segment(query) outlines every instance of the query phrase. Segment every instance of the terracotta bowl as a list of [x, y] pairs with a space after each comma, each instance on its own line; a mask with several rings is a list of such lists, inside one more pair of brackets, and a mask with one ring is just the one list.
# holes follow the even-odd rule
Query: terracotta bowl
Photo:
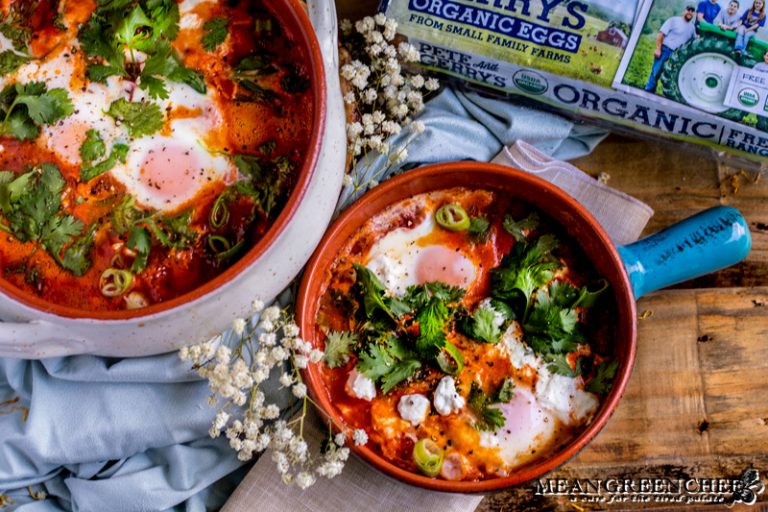
[[[414, 195], [454, 187], [493, 189], [533, 205], [561, 224], [570, 236], [579, 243], [597, 271], [609, 281], [617, 313], [614, 327], [616, 335], [612, 352], [620, 362], [612, 390], [603, 400], [593, 420], [583, 431], [555, 453], [514, 471], [507, 477], [476, 481], [450, 481], [431, 478], [404, 470], [389, 462], [368, 446], [352, 447], [354, 452], [381, 471], [409, 484], [440, 491], [469, 493], [490, 491], [529, 481], [561, 465], [575, 455], [593, 439], [606, 423], [618, 404], [629, 380], [636, 352], [636, 308], [631, 284], [617, 249], [597, 222], [580, 204], [553, 185], [525, 172], [491, 164], [464, 162], [428, 166], [401, 175], [385, 182], [365, 195], [344, 212], [331, 226], [308, 264], [298, 295], [297, 321], [305, 338], [311, 340], [317, 331], [316, 314], [329, 277], [329, 270], [343, 245], [366, 221], [389, 205]], [[316, 364], [304, 370], [304, 377], [313, 398], [319, 406], [339, 427], [343, 422], [331, 399]]]

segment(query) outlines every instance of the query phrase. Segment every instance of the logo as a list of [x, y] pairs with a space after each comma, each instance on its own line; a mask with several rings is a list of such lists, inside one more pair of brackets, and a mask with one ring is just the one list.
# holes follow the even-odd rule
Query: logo
[[686, 505], [720, 504], [730, 506], [736, 504], [753, 505], [757, 502], [758, 496], [765, 491], [765, 484], [761, 482], [758, 470], [748, 467], [736, 478], [715, 478], [703, 477], [673, 478], [655, 477], [580, 479], [568, 479], [562, 478], [538, 480], [534, 485], [533, 491], [536, 496], [554, 496], [565, 497], [572, 503], [600, 503], [604, 504], [631, 503]]
[[750, 468], [743, 471], [739, 479], [741, 483], [741, 486], [735, 490], [730, 504], [742, 503], [749, 505], [754, 505], [757, 499], [757, 495], [763, 493], [765, 489], [765, 485], [760, 480], [759, 472], [755, 468]]
[[760, 98], [758, 93], [755, 89], [747, 88], [742, 90], [738, 94], [738, 101], [743, 105], [748, 108], [756, 106], [758, 103]]
[[543, 95], [548, 89], [548, 84], [545, 78], [541, 75], [533, 71], [527, 70], [518, 70], [513, 76], [513, 80], [516, 86], [523, 91], [535, 95]]

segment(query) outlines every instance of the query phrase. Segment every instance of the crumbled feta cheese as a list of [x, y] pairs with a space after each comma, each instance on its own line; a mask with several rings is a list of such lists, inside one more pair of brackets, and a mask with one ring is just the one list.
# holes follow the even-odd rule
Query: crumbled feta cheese
[[445, 416], [461, 410], [465, 405], [465, 399], [457, 393], [454, 378], [447, 376], [441, 379], [433, 395], [433, 404], [438, 413]]
[[375, 383], [371, 379], [357, 371], [357, 369], [353, 369], [350, 373], [346, 385], [346, 390], [349, 395], [363, 400], [370, 401], [376, 397], [376, 390]]
[[380, 255], [368, 262], [367, 266], [385, 286], [388, 290], [398, 290], [404, 287], [400, 284], [404, 281], [406, 274], [406, 269], [403, 265], [391, 258], [385, 255]]
[[194, 29], [200, 27], [202, 24], [202, 20], [197, 14], [191, 13], [182, 15], [179, 22], [179, 28], [183, 30], [186, 29]]
[[400, 398], [398, 405], [398, 411], [402, 419], [408, 421], [415, 426], [421, 423], [426, 419], [430, 404], [429, 400], [421, 394], [412, 394], [410, 395], [405, 395]]

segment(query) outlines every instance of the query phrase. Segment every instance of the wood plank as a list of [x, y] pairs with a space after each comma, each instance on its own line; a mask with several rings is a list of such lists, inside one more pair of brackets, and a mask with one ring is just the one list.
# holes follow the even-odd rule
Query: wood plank
[[[760, 470], [763, 482], [768, 481], [768, 378], [768, 306], [760, 306], [768, 296], [768, 287], [751, 289], [673, 290], [654, 293], [640, 300], [637, 311], [653, 311], [651, 316], [639, 321], [638, 350], [635, 368], [626, 393], [615, 413], [599, 436], [575, 458], [545, 478], [593, 479], [622, 478], [737, 478], [745, 468], [753, 466]], [[512, 510], [566, 510], [616, 508], [612, 506], [569, 502], [565, 497], [535, 496], [535, 485], [525, 485], [488, 496], [477, 512]], [[665, 503], [624, 503], [618, 509], [672, 509]], [[768, 495], [762, 494], [758, 506], [768, 511]], [[700, 507], [685, 507], [694, 511]]]
[[576, 160], [573, 163], [595, 177], [605, 171], [610, 175], [609, 185], [636, 197], [650, 205], [656, 212], [646, 228], [645, 235], [653, 233], [709, 207], [720, 205], [729, 205], [741, 210], [749, 225], [753, 240], [752, 251], [745, 261], [731, 268], [678, 285], [677, 288], [697, 288], [759, 286], [768, 284], [768, 206], [765, 199], [768, 195], [768, 178], [752, 173], [741, 174], [741, 170], [716, 163], [711, 157], [681, 150], [675, 146], [649, 142], [613, 135], [600, 145], [592, 154]]

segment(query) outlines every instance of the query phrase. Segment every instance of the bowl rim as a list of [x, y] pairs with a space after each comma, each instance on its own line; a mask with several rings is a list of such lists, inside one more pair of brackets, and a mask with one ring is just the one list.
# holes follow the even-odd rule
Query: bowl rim
[[[291, 24], [289, 37], [302, 46], [307, 54], [314, 105], [311, 134], [307, 145], [308, 149], [294, 187], [283, 209], [262, 238], [239, 260], [209, 281], [188, 292], [170, 300], [150, 305], [144, 308], [112, 311], [91, 311], [52, 303], [16, 287], [0, 276], [0, 293], [19, 303], [41, 312], [71, 319], [115, 321], [139, 319], [170, 311], [194, 302], [224, 286], [246, 270], [272, 247], [273, 243], [280, 237], [289, 225], [306, 193], [316, 169], [326, 124], [327, 108], [327, 87], [325, 79], [325, 67], [319, 43], [305, 7], [297, 0], [271, 0], [270, 2], [288, 4], [276, 15], [284, 22]], [[277, 5], [270, 9], [275, 12]]]
[[[562, 449], [538, 461], [515, 470], [509, 476], [477, 481], [451, 481], [431, 478], [407, 471], [386, 460], [367, 445], [350, 447], [353, 452], [380, 471], [408, 484], [432, 490], [456, 493], [482, 493], [516, 485], [533, 480], [562, 465], [581, 451], [601, 430], [617, 407], [629, 381], [635, 360], [637, 339], [636, 305], [629, 278], [616, 247], [596, 220], [582, 205], [555, 185], [529, 173], [510, 167], [493, 164], [467, 161], [428, 165], [402, 174], [386, 181], [359, 198], [332, 223], [307, 265], [297, 294], [296, 320], [303, 334], [314, 332], [317, 301], [328, 269], [320, 266], [324, 254], [336, 254], [349, 238], [340, 236], [348, 222], [355, 223], [355, 230], [370, 217], [354, 222], [358, 212], [372, 203], [377, 204], [379, 212], [391, 205], [412, 195], [408, 188], [403, 185], [409, 182], [438, 183], [427, 186], [414, 194], [453, 188], [450, 176], [465, 172], [481, 172], [489, 176], [526, 185], [538, 189], [538, 193], [550, 195], [568, 211], [577, 214], [577, 219], [586, 222], [598, 245], [618, 272], [619, 285], [615, 292], [617, 299], [624, 302], [624, 308], [618, 305], [619, 311], [627, 311], [626, 318], [620, 318], [616, 325], [623, 325], [627, 338], [627, 349], [610, 392], [589, 425]], [[310, 394], [321, 414], [331, 419], [337, 430], [344, 421], [335, 413], [319, 373], [318, 366], [311, 364], [301, 372]], [[534, 198], [527, 201], [536, 206]]]

